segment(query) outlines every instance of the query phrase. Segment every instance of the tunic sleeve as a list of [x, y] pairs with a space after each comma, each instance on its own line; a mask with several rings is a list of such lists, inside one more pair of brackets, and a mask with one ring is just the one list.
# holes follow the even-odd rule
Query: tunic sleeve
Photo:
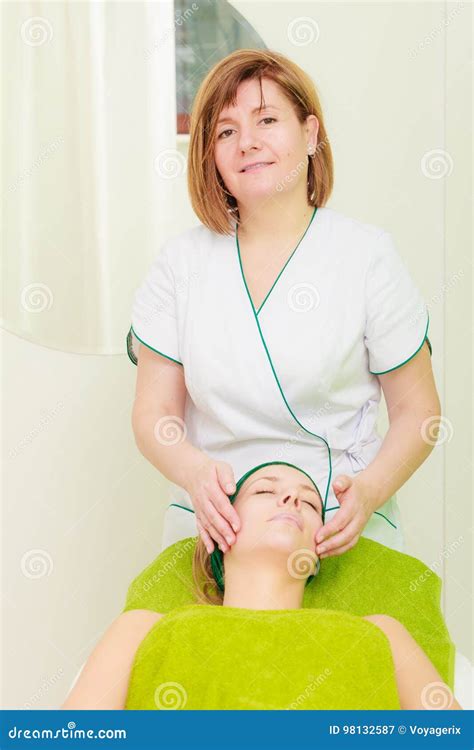
[[139, 346], [143, 344], [163, 356], [182, 365], [180, 359], [176, 307], [176, 298], [174, 278], [169, 263], [166, 243], [153, 262], [141, 285], [136, 291], [133, 301], [131, 318], [132, 324], [127, 336], [127, 350], [129, 357], [133, 364], [137, 365]]
[[391, 233], [383, 232], [377, 237], [375, 251], [366, 277], [366, 323], [364, 340], [368, 351], [369, 369], [373, 374], [382, 374], [398, 368], [415, 356], [426, 340], [431, 354], [433, 349], [427, 336], [429, 324], [429, 312], [421, 294], [396, 248]]

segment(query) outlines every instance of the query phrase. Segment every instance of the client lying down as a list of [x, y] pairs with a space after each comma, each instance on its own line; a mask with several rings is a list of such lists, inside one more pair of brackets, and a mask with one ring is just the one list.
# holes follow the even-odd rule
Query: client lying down
[[[64, 704], [62, 709], [98, 709], [223, 708], [246, 709], [272, 708], [425, 709], [423, 695], [428, 685], [435, 683], [449, 689], [424, 651], [398, 620], [382, 613], [361, 617], [333, 610], [302, 608], [305, 587], [319, 571], [315, 538], [324, 521], [321, 497], [315, 484], [305, 472], [283, 462], [272, 462], [249, 471], [238, 483], [232, 501], [242, 524], [235, 543], [224, 555], [217, 547], [210, 556], [199, 537], [192, 561], [197, 603], [178, 607], [164, 614], [144, 609], [125, 611], [113, 622], [92, 653]], [[345, 648], [337, 650], [338, 623], [345, 622]], [[166, 690], [179, 695], [179, 705], [167, 705]], [[351, 697], [344, 700], [344, 687], [352, 685]], [[449, 709], [462, 709], [453, 697]], [[310, 690], [304, 688], [310, 683], [317, 686]], [[317, 576], [311, 586], [318, 586]]]

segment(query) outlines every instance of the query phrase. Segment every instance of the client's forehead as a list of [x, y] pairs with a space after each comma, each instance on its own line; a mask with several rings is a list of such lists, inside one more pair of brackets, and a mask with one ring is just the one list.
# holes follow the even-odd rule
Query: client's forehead
[[316, 492], [316, 490], [313, 484], [306, 475], [297, 469], [289, 466], [275, 465], [268, 465], [254, 472], [244, 483], [242, 489], [246, 491], [253, 483], [263, 479], [267, 479], [273, 483], [278, 484], [286, 480], [294, 480], [300, 485]]

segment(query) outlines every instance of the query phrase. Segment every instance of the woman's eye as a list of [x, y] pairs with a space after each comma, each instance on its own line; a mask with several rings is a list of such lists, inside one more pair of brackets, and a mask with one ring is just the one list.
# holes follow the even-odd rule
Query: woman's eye
[[304, 500], [306, 501], [302, 501], [308, 504], [317, 512], [318, 512], [318, 510], [314, 504], [310, 501]]
[[255, 493], [257, 494], [275, 494], [274, 490], [260, 490]]
[[[232, 129], [225, 129], [227, 130], [221, 132], [218, 137], [218, 139], [222, 139], [222, 136], [226, 135], [224, 134], [232, 132]], [[270, 120], [276, 122], [276, 118], [272, 117], [265, 117], [267, 118], [263, 118], [260, 122], [264, 122], [268, 120]]]

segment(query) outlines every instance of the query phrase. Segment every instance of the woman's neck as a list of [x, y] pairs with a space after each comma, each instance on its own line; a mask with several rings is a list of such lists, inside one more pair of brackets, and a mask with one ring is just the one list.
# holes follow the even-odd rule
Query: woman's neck
[[284, 202], [272, 197], [266, 200], [260, 208], [247, 209], [239, 206], [240, 221], [238, 227], [239, 242], [243, 241], [248, 245], [256, 244], [264, 246], [271, 243], [276, 239], [281, 243], [290, 242], [295, 236], [302, 235], [309, 223], [314, 210], [313, 206], [300, 199], [296, 202]]
[[305, 579], [294, 578], [290, 576], [287, 570], [277, 567], [258, 565], [258, 569], [254, 564], [245, 569], [239, 564], [238, 566], [226, 565], [225, 574], [225, 588], [223, 600], [223, 606], [262, 610], [269, 609], [301, 609], [303, 602]]

